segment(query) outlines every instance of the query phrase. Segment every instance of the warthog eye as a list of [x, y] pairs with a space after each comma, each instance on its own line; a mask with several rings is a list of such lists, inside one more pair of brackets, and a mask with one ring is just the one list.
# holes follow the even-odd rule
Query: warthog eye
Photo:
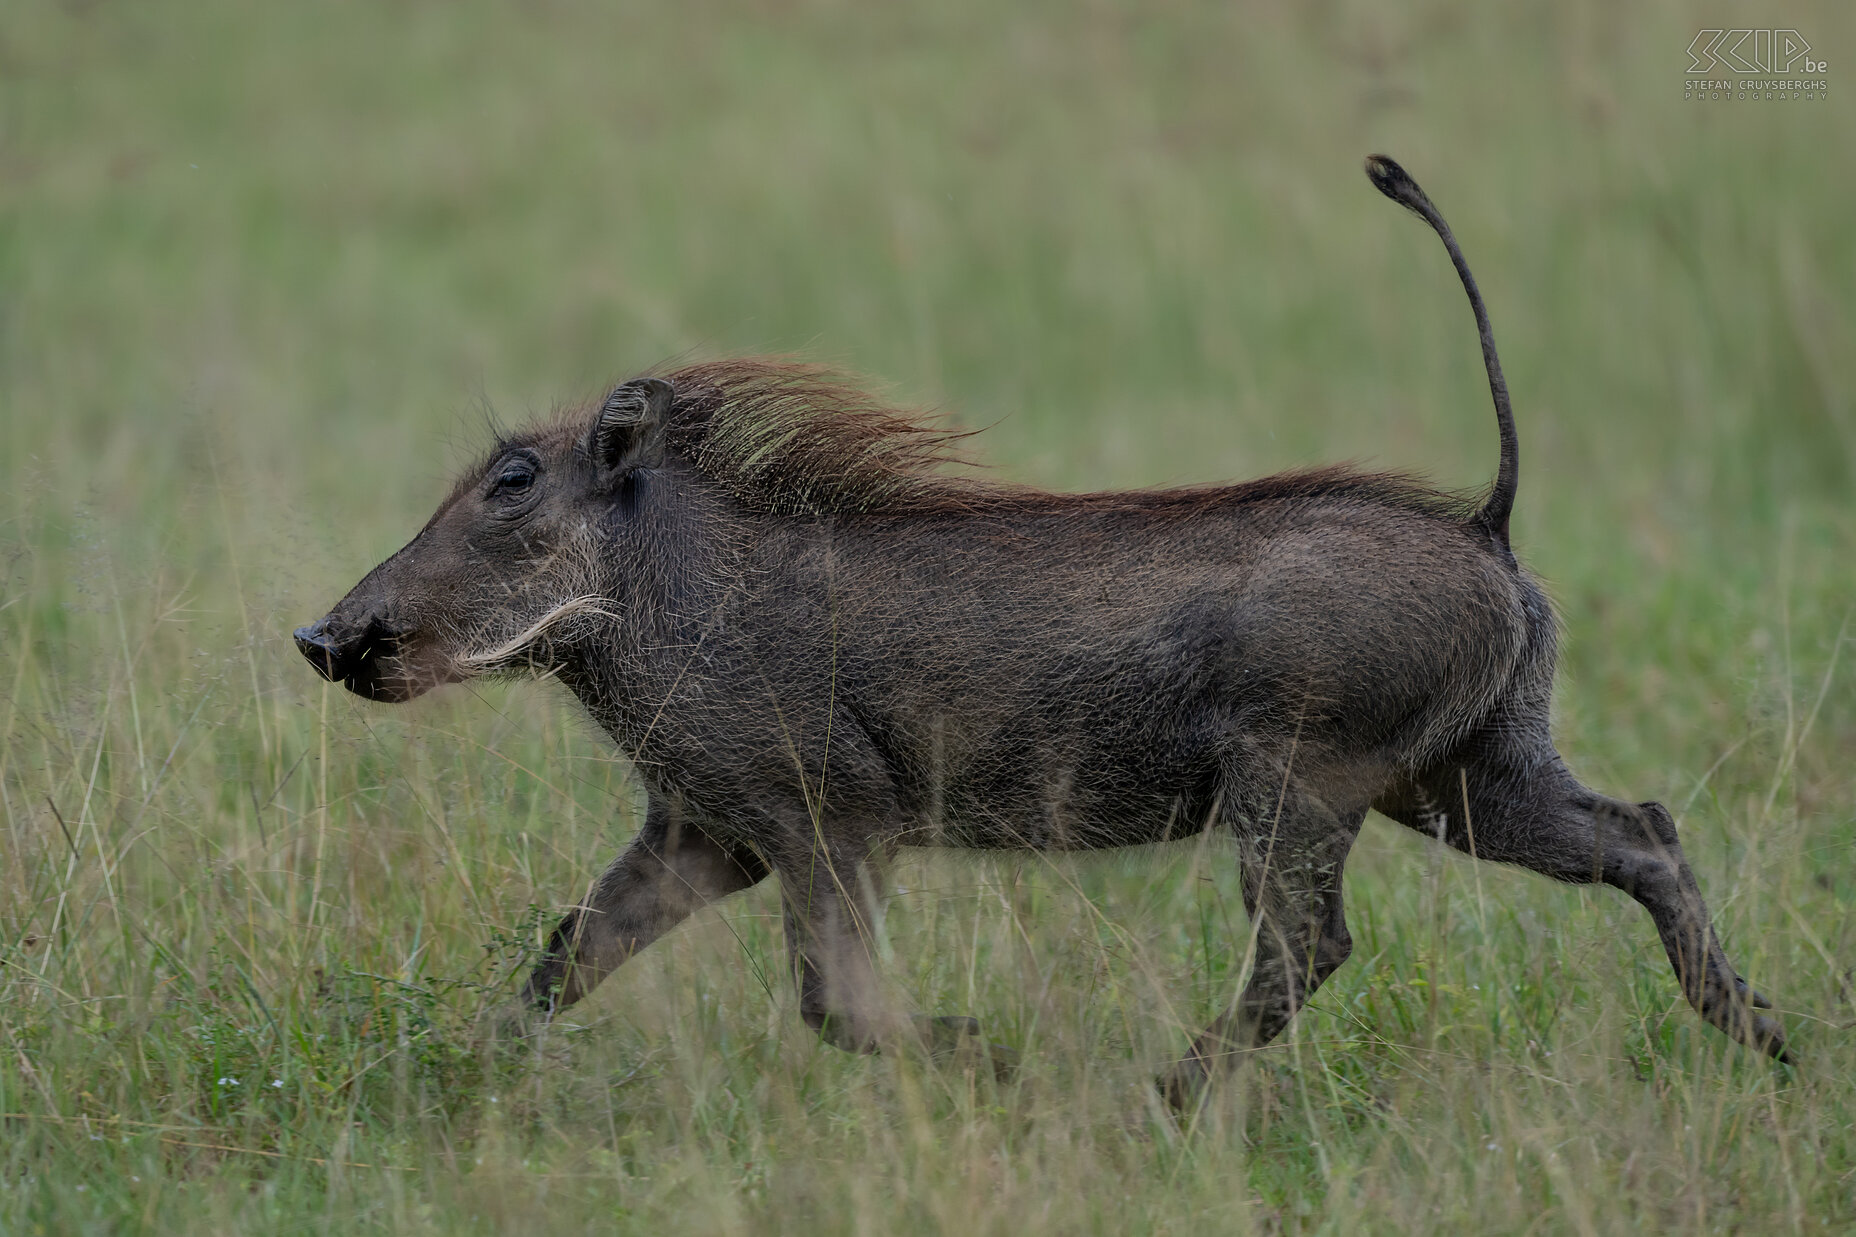
[[516, 455], [505, 461], [492, 489], [492, 496], [500, 498], [516, 498], [529, 491], [535, 479], [536, 469], [534, 460], [526, 455]]

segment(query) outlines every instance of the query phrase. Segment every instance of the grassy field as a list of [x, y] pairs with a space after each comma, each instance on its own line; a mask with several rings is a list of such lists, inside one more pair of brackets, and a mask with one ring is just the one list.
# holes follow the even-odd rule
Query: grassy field
[[[1371, 5], [750, 5], [13, 3], [0, 26], [0, 1232], [1477, 1233], [1846, 1232], [1856, 1223], [1856, 761], [1856, 241], [1851, 9], [1828, 1], [1749, 9], [1735, 21], [1798, 29], [1832, 65], [1829, 100], [1684, 102], [1685, 48], [1714, 10], [1685, 4]], [[634, 830], [640, 801], [625, 764], [554, 687], [461, 688], [396, 711], [322, 686], [287, 639], [417, 528], [488, 433], [670, 356], [791, 349], [847, 364], [972, 425], [999, 476], [1066, 489], [1206, 481], [1349, 457], [1475, 487], [1493, 474], [1496, 440], [1467, 309], [1435, 238], [1369, 188], [1359, 158], [1379, 148], [1400, 157], [1448, 213], [1485, 287], [1515, 394], [1524, 455], [1516, 547], [1549, 584], [1567, 628], [1557, 728], [1573, 766], [1601, 789], [1670, 803], [1733, 959], [1782, 1009], [1802, 1064], [1780, 1070], [1706, 1030], [1681, 1001], [1645, 915], [1624, 897], [1469, 863], [1374, 817], [1349, 865], [1354, 959], [1266, 1054], [1182, 1130], [1156, 1110], [1150, 1077], [1237, 988], [1246, 932], [1230, 854], [1216, 845], [1088, 860], [911, 855], [887, 906], [888, 971], [910, 1002], [976, 1014], [1026, 1059], [1013, 1086], [820, 1048], [796, 1015], [771, 889], [737, 898], [625, 968], [537, 1051], [496, 1051], [481, 1030], [549, 922]]]

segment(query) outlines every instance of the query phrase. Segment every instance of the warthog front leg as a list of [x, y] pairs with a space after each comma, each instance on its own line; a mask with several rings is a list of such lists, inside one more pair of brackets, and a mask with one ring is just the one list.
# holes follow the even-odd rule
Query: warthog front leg
[[987, 1043], [981, 1036], [979, 1020], [965, 1016], [906, 1016], [885, 1001], [875, 966], [879, 865], [874, 857], [858, 863], [833, 865], [821, 857], [781, 867], [788, 949], [799, 993], [801, 1018], [828, 1044], [851, 1052], [874, 1053], [885, 1048], [912, 1047], [923, 1049], [936, 1061], [985, 1065], [1002, 1080], [1016, 1067], [1016, 1055], [1008, 1048]]
[[524, 1002], [552, 1013], [581, 999], [623, 962], [705, 904], [747, 888], [764, 878], [770, 869], [751, 849], [719, 843], [662, 798], [652, 797], [644, 826], [631, 843], [596, 881], [584, 903], [565, 915], [552, 933], [544, 960], [534, 969], [524, 989]]
[[833, 863], [824, 853], [816, 853], [780, 867], [787, 946], [800, 998], [800, 1011], [804, 1021], [828, 1043], [848, 1051], [874, 1052], [885, 1042], [898, 1042], [909, 1020], [888, 1008], [882, 998], [874, 965], [878, 868], [872, 860]]

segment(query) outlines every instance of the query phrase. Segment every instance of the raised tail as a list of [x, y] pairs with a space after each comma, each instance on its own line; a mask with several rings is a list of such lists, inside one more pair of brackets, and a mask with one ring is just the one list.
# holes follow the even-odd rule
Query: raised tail
[[1486, 309], [1471, 271], [1447, 223], [1425, 193], [1400, 165], [1385, 155], [1369, 155], [1364, 167], [1373, 184], [1385, 195], [1423, 218], [1439, 235], [1464, 286], [1478, 325], [1483, 358], [1497, 417], [1500, 442], [1500, 460], [1496, 480], [1486, 501], [1475, 518], [1505, 549], [1509, 549], [1509, 523], [1518, 483], [1518, 441], [1509, 397]]

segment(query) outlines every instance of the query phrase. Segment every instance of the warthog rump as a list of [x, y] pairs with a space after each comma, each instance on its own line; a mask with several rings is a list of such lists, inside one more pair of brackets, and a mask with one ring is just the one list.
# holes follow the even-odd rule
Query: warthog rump
[[901, 1018], [878, 999], [870, 945], [882, 864], [896, 845], [1077, 849], [1138, 845], [1222, 828], [1234, 835], [1258, 951], [1247, 987], [1162, 1081], [1180, 1103], [1217, 1062], [1270, 1041], [1351, 950], [1340, 889], [1346, 855], [1369, 807], [1481, 859], [1515, 863], [1563, 881], [1614, 884], [1649, 910], [1685, 994], [1707, 1021], [1782, 1059], [1783, 1033], [1724, 957], [1666, 809], [1588, 791], [1568, 771], [1548, 736], [1556, 628], [1547, 600], [1508, 548], [1519, 448], [1482, 298], [1441, 215], [1395, 163], [1376, 156], [1367, 167], [1378, 188], [1425, 218], [1443, 239], [1475, 311], [1501, 436], [1500, 471], [1486, 501], [1467, 504], [1400, 476], [1328, 468], [1222, 487], [1056, 495], [948, 471], [961, 435], [891, 408], [817, 366], [754, 358], [706, 362], [623, 383], [601, 404], [505, 439], [462, 479], [422, 532], [296, 640], [320, 673], [371, 699], [398, 701], [477, 674], [547, 671], [568, 687], [632, 761], [649, 797], [644, 827], [559, 926], [524, 995], [545, 1012], [576, 1002], [626, 959], [699, 907], [778, 873], [803, 1018], [835, 1044], [864, 1051], [911, 1036], [946, 1050], [974, 1031], [970, 1018]]

